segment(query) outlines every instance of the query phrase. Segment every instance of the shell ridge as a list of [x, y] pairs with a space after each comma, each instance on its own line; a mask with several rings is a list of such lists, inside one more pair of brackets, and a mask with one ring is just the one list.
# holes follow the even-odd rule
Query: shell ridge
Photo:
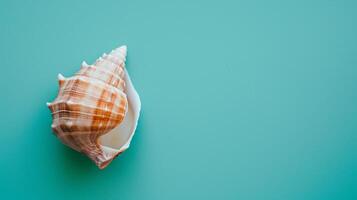
[[[121, 78], [120, 75], [116, 75], [115, 73], [111, 72], [110, 71], [100, 67], [94, 66], [96, 65], [90, 65], [87, 67], [85, 68], [93, 69], [109, 74], [119, 79]], [[85, 75], [79, 72], [79, 73], [76, 74], [78, 75], [83, 75], [81, 76]], [[88, 76], [87, 74], [86, 76]]]
[[[106, 82], [101, 81], [92, 77], [83, 76], [75, 75], [77, 76], [70, 77], [65, 80], [68, 80], [64, 83], [70, 84], [67, 82], [74, 81], [81, 81], [87, 83], [85, 84], [90, 84], [94, 82], [95, 84], [93, 85], [97, 86], [101, 86], [100, 89], [108, 88], [115, 91], [121, 91], [121, 90], [111, 85], [106, 83]], [[65, 90], [64, 88], [66, 88], [64, 85], [63, 89], [64, 92]]]
[[[60, 99], [57, 100], [53, 102], [48, 104], [48, 106], [53, 106], [57, 105], [64, 104], [67, 106], [79, 106], [83, 105], [87, 107], [92, 107], [85, 103], [86, 102], [81, 103], [76, 101], [76, 99], [73, 99], [69, 104], [69, 101], [64, 100]], [[106, 99], [101, 99], [97, 97], [93, 96], [89, 96], [90, 98], [94, 98], [91, 100], [103, 102], [104, 103], [108, 105], [108, 104], [113, 105], [117, 107], [120, 107], [120, 102], [118, 101], [109, 101]], [[122, 98], [127, 98], [124, 92], [121, 96], [118, 97]], [[85, 94], [84, 92], [83, 94]]]
[[[73, 112], [73, 111], [70, 113], [75, 114], [87, 115], [94, 116], [100, 118], [110, 119], [114, 119], [117, 117], [107, 117], [104, 115], [96, 115], [91, 113], [81, 112]], [[73, 119], [75, 118], [67, 117], [61, 117], [61, 118], [69, 120], [68, 119], [74, 120]], [[123, 113], [118, 113], [115, 115], [120, 116], [125, 116], [125, 114]], [[59, 111], [55, 113], [52, 114], [54, 115], [59, 113], [63, 111]]]

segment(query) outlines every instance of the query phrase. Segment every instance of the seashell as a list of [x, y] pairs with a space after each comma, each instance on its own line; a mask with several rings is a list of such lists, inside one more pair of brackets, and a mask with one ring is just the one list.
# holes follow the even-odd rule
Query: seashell
[[140, 99], [131, 81], [128, 73], [125, 67], [125, 62], [127, 49], [126, 46], [122, 46], [107, 54], [103, 54], [93, 65], [89, 65], [83, 60], [81, 68], [74, 76], [67, 78], [60, 74], [58, 75], [59, 87], [58, 95], [54, 101], [47, 104], [52, 113], [53, 122], [51, 128], [60, 140], [65, 144], [73, 149], [86, 155], [101, 169], [105, 168], [115, 157], [128, 148], [135, 131], [140, 113], [141, 105]]

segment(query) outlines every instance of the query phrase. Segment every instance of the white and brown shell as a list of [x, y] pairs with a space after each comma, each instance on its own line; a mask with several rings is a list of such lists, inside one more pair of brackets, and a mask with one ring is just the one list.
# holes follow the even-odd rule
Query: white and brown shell
[[51, 126], [58, 138], [65, 144], [74, 149], [87, 155], [101, 169], [105, 168], [115, 157], [128, 148], [136, 128], [141, 106], [140, 98], [133, 86], [129, 76], [125, 68], [125, 62], [127, 49], [126, 46], [122, 46], [107, 54], [103, 54], [93, 65], [89, 65], [83, 62], [80, 70], [72, 77], [66, 78], [59, 74], [59, 90], [57, 98], [51, 103], [46, 103], [52, 113], [53, 122]]

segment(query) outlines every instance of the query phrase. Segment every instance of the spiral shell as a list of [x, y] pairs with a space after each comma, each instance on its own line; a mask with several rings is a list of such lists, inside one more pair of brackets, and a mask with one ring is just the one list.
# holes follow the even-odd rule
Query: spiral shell
[[[62, 142], [72, 148], [87, 155], [101, 169], [105, 168], [116, 156], [128, 147], [133, 134], [135, 130], [140, 110], [140, 100], [135, 90], [125, 69], [125, 62], [127, 49], [125, 45], [114, 50], [108, 54], [103, 54], [93, 65], [89, 65], [83, 62], [80, 70], [72, 77], [66, 78], [59, 74], [59, 90], [57, 98], [51, 103], [46, 103], [52, 113], [53, 122], [51, 126], [53, 131]], [[126, 85], [129, 81], [129, 87], [132, 98], [135, 104], [129, 102], [130, 99], [127, 95], [128, 91]], [[119, 128], [116, 133], [109, 133], [122, 124], [126, 126]], [[130, 111], [134, 117], [129, 117], [128, 112], [129, 108], [135, 111]], [[126, 120], [124, 118], [131, 118]], [[108, 136], [104, 137], [107, 133]]]

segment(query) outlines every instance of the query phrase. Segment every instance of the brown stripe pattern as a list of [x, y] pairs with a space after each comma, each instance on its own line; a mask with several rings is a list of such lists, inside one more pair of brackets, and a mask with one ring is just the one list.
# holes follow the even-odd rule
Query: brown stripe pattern
[[98, 142], [98, 138], [116, 127], [123, 121], [128, 107], [128, 103], [125, 91], [124, 72], [126, 52], [126, 47], [123, 46], [100, 58], [92, 65], [82, 65], [81, 69], [73, 76], [69, 78], [60, 78], [59, 83], [59, 92], [57, 98], [51, 103], [47, 105], [51, 111], [53, 119], [52, 128], [60, 140], [67, 145], [76, 150], [84, 153], [89, 157], [101, 168], [105, 167], [103, 164], [113, 159], [113, 155], [105, 155]]

